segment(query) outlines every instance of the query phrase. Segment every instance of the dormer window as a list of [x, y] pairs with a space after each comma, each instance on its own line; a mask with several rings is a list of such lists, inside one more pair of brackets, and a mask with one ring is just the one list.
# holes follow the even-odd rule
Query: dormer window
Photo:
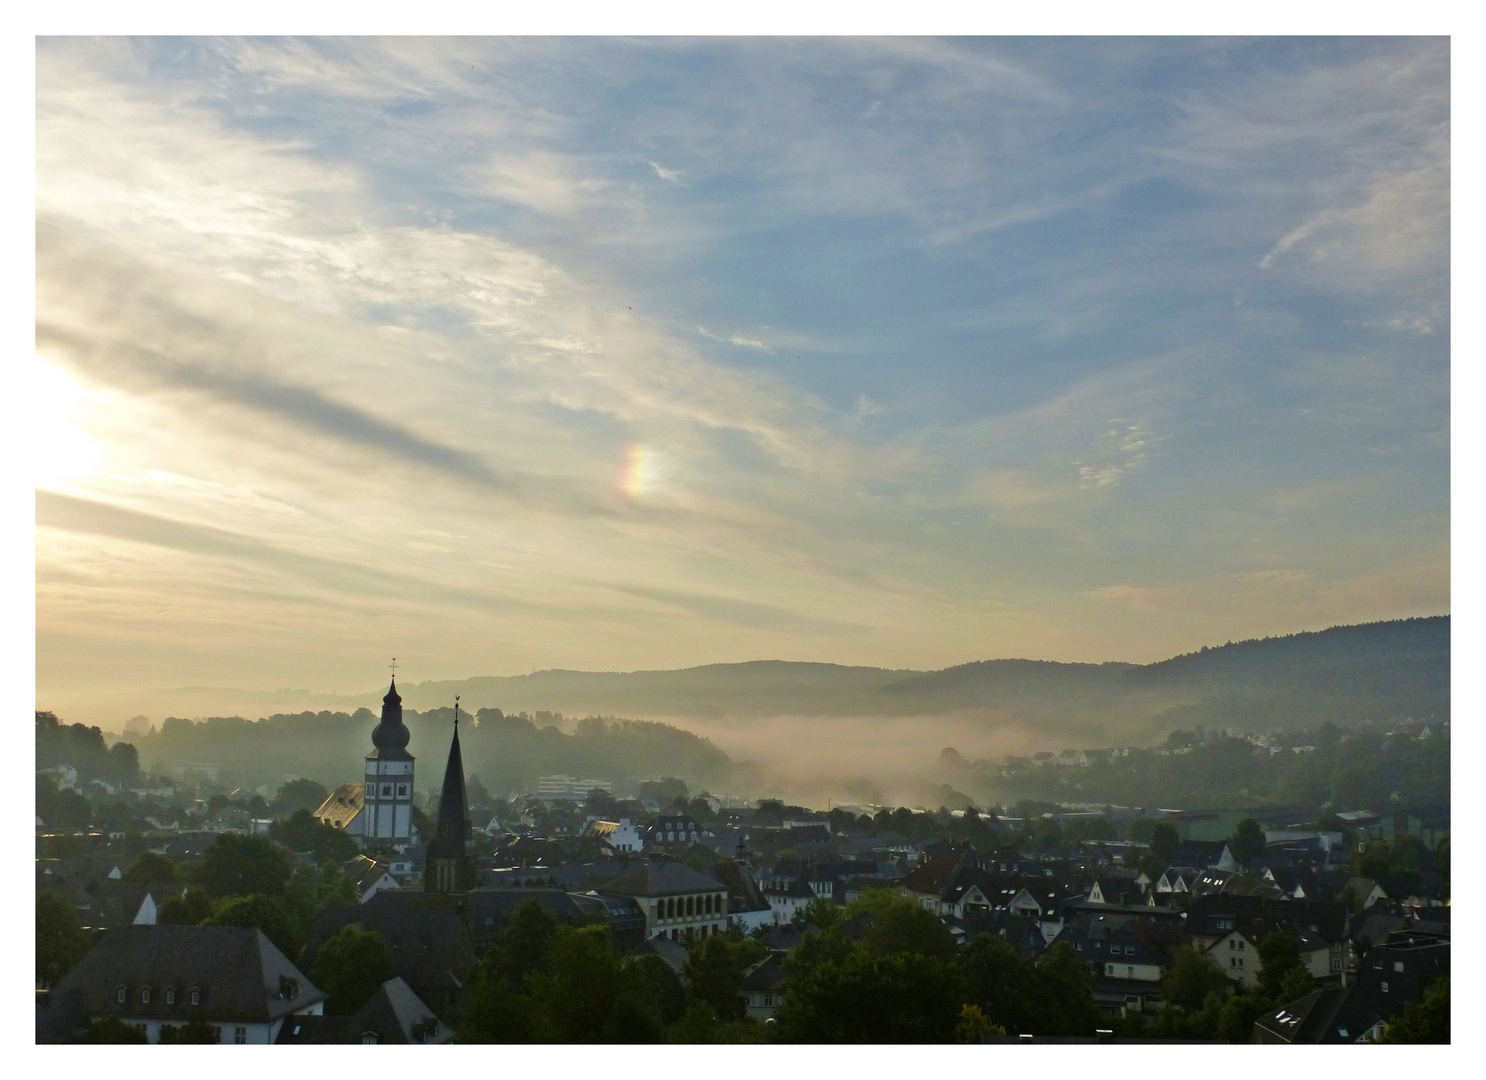
[[146, 986], [141, 988], [140, 995], [140, 1000], [142, 1004], [149, 1004], [151, 1000], [151, 992], [150, 987]]
[[164, 996], [165, 1004], [170, 1005], [174, 1005], [176, 1001], [176, 993], [173, 987], [167, 987], [164, 992]]
[[199, 987], [192, 987], [189, 992], [189, 1004], [193, 1006], [199, 1006], [201, 1003], [202, 993]]
[[127, 999], [127, 988], [124, 986], [119, 986], [116, 990], [116, 995], [115, 997], [116, 1003], [121, 1004], [126, 1003]]

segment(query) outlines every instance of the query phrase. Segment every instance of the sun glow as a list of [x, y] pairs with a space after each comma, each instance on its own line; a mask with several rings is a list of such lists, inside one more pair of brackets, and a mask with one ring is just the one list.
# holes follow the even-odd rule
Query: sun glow
[[65, 487], [69, 482], [97, 473], [104, 449], [103, 445], [86, 432], [85, 416], [91, 395], [59, 368], [38, 357], [31, 364], [31, 393], [34, 409], [31, 419], [35, 429], [37, 452], [32, 456], [31, 467], [35, 486], [43, 488]]

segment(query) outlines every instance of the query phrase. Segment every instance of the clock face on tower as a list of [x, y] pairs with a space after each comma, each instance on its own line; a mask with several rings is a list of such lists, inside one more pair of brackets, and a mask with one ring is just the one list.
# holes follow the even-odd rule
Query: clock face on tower
[[454, 823], [449, 821], [443, 821], [439, 823], [439, 834], [444, 837], [454, 837]]

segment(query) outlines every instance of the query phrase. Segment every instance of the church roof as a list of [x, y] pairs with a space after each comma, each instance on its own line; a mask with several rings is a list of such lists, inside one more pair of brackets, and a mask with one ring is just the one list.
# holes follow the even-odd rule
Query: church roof
[[360, 782], [343, 783], [336, 788], [314, 813], [314, 817], [321, 822], [338, 829], [346, 829], [364, 807], [364, 784]]

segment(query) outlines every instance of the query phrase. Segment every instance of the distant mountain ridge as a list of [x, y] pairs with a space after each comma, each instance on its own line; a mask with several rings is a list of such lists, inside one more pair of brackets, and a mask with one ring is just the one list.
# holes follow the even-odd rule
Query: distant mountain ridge
[[[492, 676], [398, 684], [408, 707], [426, 711], [450, 706], [456, 693], [471, 711], [482, 709], [626, 717], [684, 724], [687, 718], [737, 724], [774, 716], [891, 717], [957, 713], [990, 725], [1012, 721], [1068, 740], [1145, 741], [1177, 726], [1207, 725], [1269, 730], [1397, 715], [1449, 715], [1450, 616], [1444, 615], [1353, 625], [1210, 647], [1146, 665], [1111, 662], [1096, 664], [1017, 659], [982, 660], [933, 672], [771, 660], [638, 672], [541, 671], [519, 676]], [[196, 688], [132, 696], [119, 704], [150, 716], [266, 715], [300, 710], [377, 708], [384, 686], [360, 694], [328, 695], [296, 691], [250, 692]], [[71, 720], [64, 702], [38, 703]]]

